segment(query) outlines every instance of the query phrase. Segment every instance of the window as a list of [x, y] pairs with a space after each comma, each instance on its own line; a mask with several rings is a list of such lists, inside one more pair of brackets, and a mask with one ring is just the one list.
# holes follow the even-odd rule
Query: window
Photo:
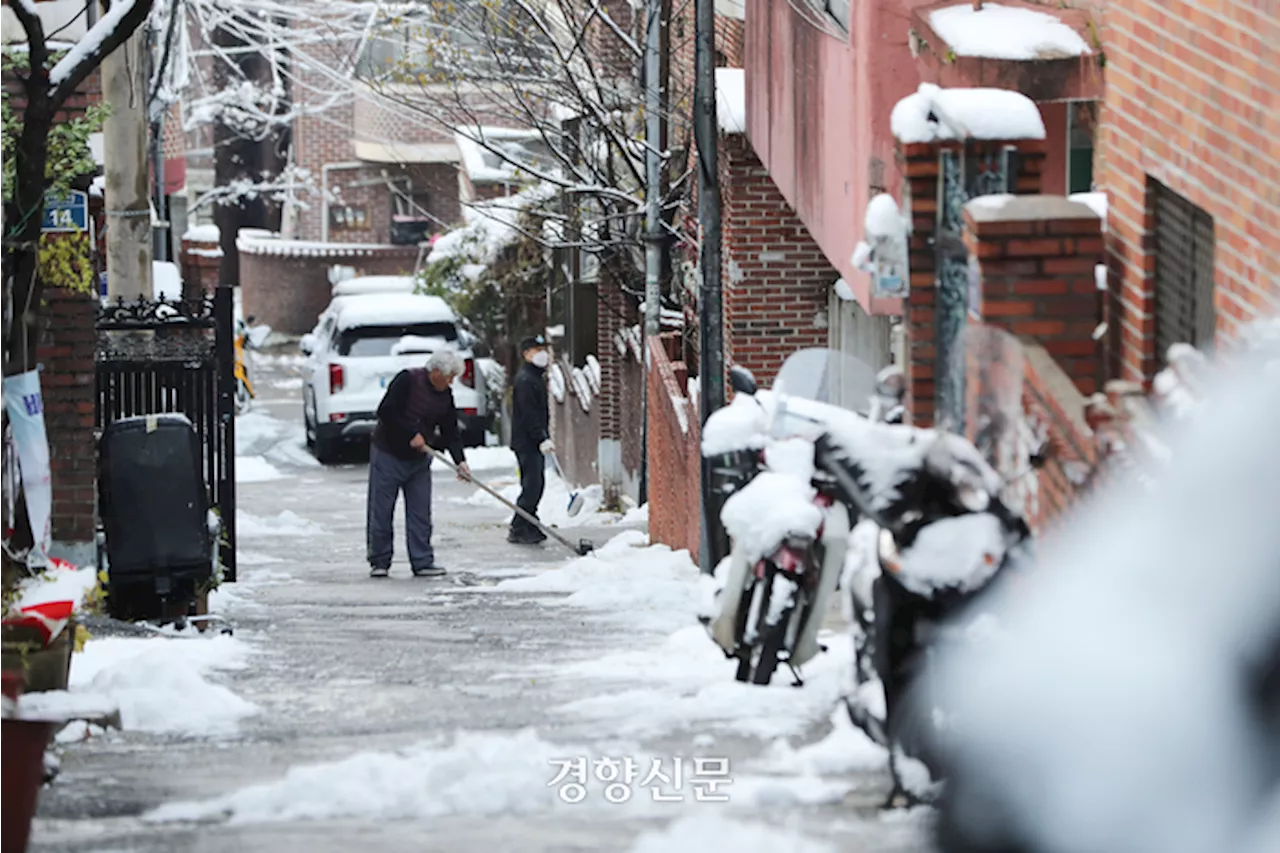
[[1160, 183], [1149, 179], [1149, 201], [1154, 217], [1155, 287], [1155, 326], [1157, 357], [1160, 365], [1164, 366], [1169, 345], [1187, 343], [1202, 349], [1209, 349], [1213, 343], [1216, 319], [1214, 308], [1214, 221], [1208, 213]]
[[1097, 116], [1097, 104], [1094, 100], [1067, 103], [1067, 130], [1068, 164], [1067, 179], [1068, 193], [1090, 192], [1092, 188], [1094, 138]]
[[458, 331], [455, 325], [449, 322], [434, 322], [387, 326], [366, 326], [347, 329], [340, 334], [338, 341], [338, 352], [339, 356], [362, 357], [379, 357], [391, 355], [394, 346], [404, 335], [427, 338], [439, 338], [455, 343], [458, 339]]

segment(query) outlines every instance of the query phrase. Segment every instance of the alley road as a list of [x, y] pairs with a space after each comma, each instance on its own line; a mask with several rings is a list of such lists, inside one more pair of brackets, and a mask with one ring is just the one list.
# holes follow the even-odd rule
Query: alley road
[[[882, 755], [832, 712], [848, 666], [848, 643], [833, 633], [830, 654], [810, 668], [808, 685], [795, 690], [783, 674], [768, 689], [734, 684], [731, 668], [692, 619], [697, 573], [679, 555], [643, 547], [644, 524], [599, 514], [567, 534], [604, 544], [621, 535], [598, 560], [578, 562], [551, 546], [529, 550], [504, 542], [506, 513], [442, 470], [436, 471], [436, 546], [446, 580], [413, 579], [408, 574], [399, 519], [396, 562], [390, 580], [370, 580], [363, 560], [365, 462], [320, 468], [302, 450], [297, 366], [285, 359], [260, 371], [261, 397], [241, 431], [241, 504], [241, 581], [216, 593], [217, 606], [237, 623], [234, 638], [153, 638], [186, 654], [232, 642], [245, 653], [245, 664], [206, 676], [254, 708], [229, 729], [163, 734], [127, 730], [61, 746], [62, 775], [42, 795], [32, 848], [37, 853], [331, 851], [595, 851], [772, 850], [925, 851], [926, 813], [882, 816], [876, 808], [888, 788]], [[604, 783], [589, 778], [584, 802], [567, 805], [549, 785], [564, 760], [611, 758], [647, 770], [656, 759], [669, 769], [675, 757], [729, 759], [728, 803], [701, 802], [687, 778], [676, 801], [659, 803], [634, 779], [626, 803], [605, 802]], [[515, 472], [492, 451], [480, 476], [510, 485]]]

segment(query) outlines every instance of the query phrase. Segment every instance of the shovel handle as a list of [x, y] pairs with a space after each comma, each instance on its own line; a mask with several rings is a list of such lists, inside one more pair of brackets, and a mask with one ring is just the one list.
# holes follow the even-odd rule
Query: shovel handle
[[[474, 484], [512, 510], [518, 515], [526, 520], [576, 554], [582, 553], [579, 547], [574, 545], [558, 533], [542, 524], [537, 518], [503, 496], [495, 490], [472, 475], [466, 479]], [[456, 472], [458, 468], [451, 460], [438, 451], [433, 451], [433, 456], [441, 461]]]

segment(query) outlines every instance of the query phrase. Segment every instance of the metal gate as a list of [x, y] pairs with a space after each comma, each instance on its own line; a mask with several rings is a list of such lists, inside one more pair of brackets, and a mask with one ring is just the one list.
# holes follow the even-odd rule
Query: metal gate
[[979, 154], [966, 147], [955, 150], [945, 149], [940, 152], [940, 171], [938, 209], [934, 239], [936, 263], [936, 357], [935, 372], [937, 391], [934, 420], [937, 425], [959, 432], [964, 431], [965, 389], [965, 365], [961, 335], [967, 321], [969, 306], [969, 259], [962, 238], [964, 205], [973, 197], [1014, 192], [1017, 174], [1016, 147], [1012, 146]]
[[1169, 345], [1186, 342], [1203, 350], [1213, 344], [1216, 320], [1214, 305], [1214, 220], [1208, 213], [1163, 185], [1152, 181], [1152, 202], [1154, 214], [1155, 270], [1155, 332], [1158, 364], [1164, 366]]
[[202, 469], [210, 501], [220, 516], [222, 527], [219, 550], [224, 581], [236, 580], [235, 425], [234, 329], [232, 288], [219, 286], [214, 294], [196, 301], [140, 300], [104, 304], [98, 311], [95, 375], [95, 415], [98, 434], [117, 419], [153, 414], [181, 413], [190, 420], [200, 439], [203, 454]]

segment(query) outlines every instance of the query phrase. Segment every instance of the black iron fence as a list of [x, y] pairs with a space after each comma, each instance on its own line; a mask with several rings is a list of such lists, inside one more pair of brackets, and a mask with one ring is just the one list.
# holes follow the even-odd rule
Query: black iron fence
[[222, 529], [219, 550], [224, 580], [236, 580], [235, 400], [233, 291], [230, 287], [218, 287], [213, 295], [194, 301], [149, 300], [117, 301], [102, 305], [97, 316], [95, 415], [99, 433], [117, 419], [153, 414], [176, 413], [186, 416], [198, 434], [203, 453], [202, 469], [211, 504], [219, 515]]

